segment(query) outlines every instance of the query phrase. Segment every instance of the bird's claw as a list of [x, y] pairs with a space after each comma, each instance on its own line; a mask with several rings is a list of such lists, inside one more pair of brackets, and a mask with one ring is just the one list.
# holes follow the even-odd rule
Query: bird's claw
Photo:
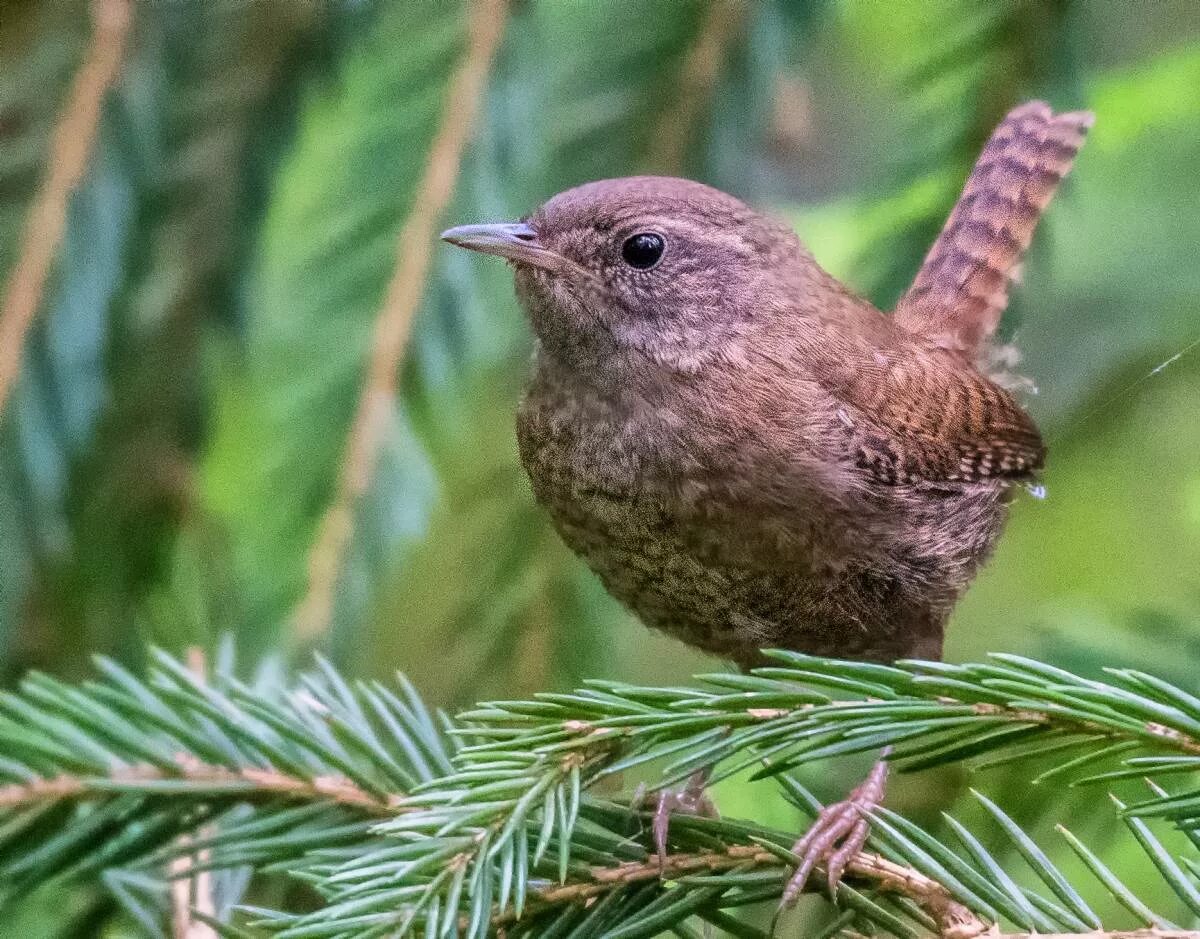
[[866, 780], [852, 792], [846, 800], [828, 806], [821, 810], [811, 827], [793, 846], [792, 853], [800, 857], [801, 861], [786, 887], [780, 905], [791, 907], [795, 903], [817, 864], [824, 860], [831, 897], [836, 895], [837, 886], [850, 860], [863, 848], [869, 833], [868, 813], [881, 802], [886, 782], [888, 763], [882, 759], [872, 769]]
[[675, 789], [664, 789], [657, 792], [655, 800], [655, 810], [652, 825], [653, 838], [660, 869], [665, 867], [670, 819], [673, 814], [686, 814], [713, 818], [719, 815], [715, 805], [707, 793], [709, 771], [701, 770], [692, 774], [683, 786]]

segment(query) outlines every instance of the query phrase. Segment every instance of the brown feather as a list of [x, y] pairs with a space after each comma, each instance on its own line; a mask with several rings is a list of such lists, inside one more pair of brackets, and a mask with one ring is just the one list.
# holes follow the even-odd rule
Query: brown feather
[[[882, 662], [902, 656], [940, 657], [944, 623], [1001, 533], [1014, 485], [1039, 470], [1045, 453], [1036, 427], [1011, 394], [976, 369], [975, 357], [1003, 307], [1012, 271], [1091, 120], [1085, 115], [1052, 116], [1043, 104], [1016, 109], [995, 134], [916, 282], [892, 319], [849, 291], [819, 267], [788, 227], [705, 185], [680, 179], [644, 177], [593, 182], [558, 195], [521, 223], [461, 227], [445, 234], [452, 242], [507, 258], [515, 264], [517, 292], [539, 339], [532, 378], [517, 416], [518, 445], [535, 494], [567, 544], [585, 560], [611, 592], [649, 625], [747, 666], [769, 645]], [[624, 247], [650, 233], [663, 249], [658, 261], [631, 263]]]
[[977, 357], [995, 329], [1008, 300], [1008, 290], [1042, 214], [1074, 160], [1095, 117], [1088, 111], [1053, 115], [1046, 103], [1035, 101], [1018, 106], [999, 125], [987, 143], [949, 219], [925, 259], [912, 285], [896, 306], [895, 322], [943, 347]]
[[862, 415], [848, 442], [857, 464], [887, 484], [977, 482], [989, 479], [1026, 480], [1042, 468], [1045, 449], [1035, 424], [1010, 393], [962, 364], [956, 356], [931, 350], [920, 356], [890, 355], [883, 367], [874, 361], [843, 374], [843, 382], [832, 390], [845, 404], [847, 413]]

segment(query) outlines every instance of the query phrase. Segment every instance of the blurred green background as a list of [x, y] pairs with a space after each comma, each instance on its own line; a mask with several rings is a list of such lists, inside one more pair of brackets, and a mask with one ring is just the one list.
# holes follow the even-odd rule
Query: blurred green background
[[[406, 671], [433, 702], [452, 707], [479, 698], [570, 686], [591, 675], [670, 684], [718, 664], [634, 623], [554, 537], [518, 467], [511, 420], [531, 345], [504, 267], [437, 244], [421, 294], [377, 456], [343, 549], [333, 555], [332, 607], [296, 634], [322, 518], [330, 510], [365, 382], [375, 329], [398, 258], [414, 249], [400, 233], [428, 208], [417, 195], [439, 128], [467, 103], [448, 93], [468, 47], [469, 5], [448, 0], [149, 0], [137, 3], [124, 71], [106, 102], [88, 171], [70, 206], [66, 236], [0, 425], [0, 673], [7, 682], [31, 667], [84, 676], [93, 652], [138, 662], [148, 641], [177, 651], [231, 634], [248, 657], [304, 652], [309, 634], [354, 676]], [[1075, 670], [1130, 663], [1194, 687], [1200, 632], [1200, 349], [1200, 104], [1200, 7], [1191, 2], [940, 2], [513, 0], [449, 204], [426, 227], [517, 217], [562, 188], [594, 178], [650, 171], [698, 177], [793, 221], [821, 263], [883, 306], [899, 296], [941, 224], [988, 132], [1010, 106], [1032, 97], [1097, 112], [1094, 133], [1039, 232], [1004, 327], [1040, 392], [1028, 400], [1051, 445], [1044, 500], [1020, 497], [1006, 539], [951, 624], [948, 657], [962, 660], [1001, 650], [1038, 655]], [[88, 5], [70, 0], [0, 0], [0, 283], [12, 273], [54, 125], [90, 39]], [[918, 814], [946, 804], [964, 780], [947, 773], [893, 790], [896, 804]], [[744, 786], [721, 791], [725, 811], [752, 813]], [[818, 787], [833, 798], [858, 766]]]

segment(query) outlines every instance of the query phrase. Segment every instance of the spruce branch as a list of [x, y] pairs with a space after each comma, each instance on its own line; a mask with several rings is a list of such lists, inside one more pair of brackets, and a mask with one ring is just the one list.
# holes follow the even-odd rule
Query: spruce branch
[[[493, 753], [530, 747], [546, 753], [605, 752], [613, 757], [598, 770], [607, 776], [674, 753], [664, 784], [681, 780], [697, 769], [751, 751], [748, 758], [725, 765], [716, 778], [732, 775], [768, 755], [772, 773], [827, 757], [894, 747], [893, 758], [901, 770], [914, 770], [992, 753], [990, 766], [1060, 751], [1071, 758], [1042, 775], [1072, 774], [1080, 781], [1106, 781], [1125, 777], [1192, 772], [1200, 766], [1200, 698], [1156, 678], [1126, 669], [1109, 670], [1110, 682], [1099, 682], [1017, 656], [999, 655], [983, 664], [961, 665], [906, 661], [893, 666], [823, 660], [788, 651], [774, 654], [786, 667], [761, 668], [750, 675], [703, 675], [706, 687], [695, 689], [652, 689], [596, 681], [572, 695], [544, 695], [534, 702], [493, 702], [462, 715], [474, 734], [487, 740], [464, 750], [462, 760], [488, 759]], [[1097, 761], [1118, 758], [1113, 773], [1096, 775]], [[1170, 810], [1187, 813], [1189, 803], [1174, 801]], [[1085, 767], [1093, 775], [1079, 780]]]
[[145, 764], [122, 767], [102, 776], [61, 774], [52, 778], [37, 778], [22, 784], [10, 784], [0, 787], [0, 810], [21, 810], [73, 801], [100, 798], [118, 792], [131, 792], [143, 795], [190, 795], [207, 798], [234, 798], [245, 801], [282, 799], [300, 802], [322, 802], [350, 808], [368, 817], [390, 817], [400, 806], [403, 797], [397, 793], [381, 798], [339, 774], [301, 778], [274, 770], [251, 767], [233, 768], [202, 763], [181, 752], [176, 770], [171, 771]]
[[[738, 821], [682, 817], [672, 821], [674, 847], [661, 869], [646, 836], [650, 818], [627, 805], [584, 798], [567, 865], [514, 863], [501, 855], [488, 867], [471, 861], [499, 841], [495, 834], [467, 837], [448, 831], [412, 841], [386, 858], [383, 852], [345, 865], [325, 881], [329, 907], [304, 917], [274, 922], [284, 936], [318, 935], [338, 928], [372, 930], [368, 934], [407, 935], [409, 929], [482, 936], [502, 927], [509, 936], [538, 936], [569, 928], [588, 934], [648, 935], [694, 916], [711, 923], [744, 905], [778, 901], [796, 860], [787, 849], [795, 834], [764, 829]], [[953, 849], [892, 812], [877, 815], [874, 849], [854, 857], [836, 900], [862, 932], [869, 926], [893, 935], [955, 937], [1046, 934], [1106, 936], [1103, 925], [1062, 871], [997, 806], [979, 797], [1020, 851], [1030, 871], [1051, 888], [1049, 895], [1018, 886], [995, 854], [958, 822], [952, 823], [963, 848]], [[1142, 922], [1168, 935], [1188, 934], [1142, 905], [1129, 907]], [[1093, 855], [1088, 867], [1117, 897], [1131, 898], [1129, 890]], [[531, 850], [535, 834], [530, 830], [515, 848], [517, 858]], [[593, 864], [589, 859], [625, 855], [618, 863]], [[1163, 846], [1151, 837], [1152, 854]], [[811, 796], [802, 795], [801, 805], [811, 806]], [[1001, 932], [1000, 922], [1018, 927]]]
[[[1007, 934], [1008, 939], [1196, 939], [1200, 932], [1189, 930], [1136, 929], [1085, 933], [1065, 933], [1047, 934], [1039, 933]], [[984, 935], [997, 935], [995, 932]]]
[[293, 862], [295, 876], [305, 876], [308, 853], [350, 843], [363, 850], [376, 842], [370, 831], [373, 821], [398, 814], [405, 791], [449, 769], [453, 745], [405, 681], [394, 690], [378, 683], [350, 686], [325, 663], [290, 689], [262, 679], [248, 686], [224, 671], [206, 681], [166, 655], [154, 653], [150, 675], [142, 680], [111, 661], [99, 661], [106, 680], [72, 686], [38, 674], [28, 676], [17, 692], [0, 692], [0, 875], [5, 884], [4, 896], [19, 894], [50, 878], [133, 865], [155, 869], [188, 858], [170, 869], [174, 878], [245, 863], [257, 866]]
[[[517, 870], [542, 869], [553, 845], [562, 893], [541, 893], [540, 897], [594, 896], [604, 891], [573, 865], [577, 817], [594, 804], [579, 792], [642, 763], [666, 761], [663, 784], [679, 781], [701, 767], [714, 766], [719, 779], [758, 765], [758, 777], [776, 776], [802, 804], [812, 805], [786, 771], [819, 758], [891, 747], [901, 769], [914, 769], [990, 754], [992, 766], [1049, 755], [1059, 761], [1040, 779], [1078, 780], [1084, 769], [1103, 780], [1191, 771], [1200, 723], [1200, 702], [1181, 690], [1128, 670], [1114, 671], [1106, 684], [1012, 655], [966, 667], [914, 662], [893, 667], [821, 660], [793, 653], [774, 653], [783, 664], [747, 675], [706, 675], [704, 688], [658, 689], [595, 681], [576, 693], [540, 695], [536, 700], [487, 703], [464, 715], [456, 734], [474, 738], [457, 753], [456, 773], [425, 785], [405, 803], [410, 812], [378, 827], [382, 835], [410, 839], [450, 859], [448, 866], [410, 886], [422, 888], [402, 910], [373, 905], [377, 886], [354, 862], [338, 873], [329, 908], [297, 924], [298, 933], [336, 920], [341, 911], [372, 909], [372, 925], [400, 931], [441, 916], [444, 925], [468, 892], [489, 902], [472, 902], [464, 931], [473, 936], [507, 910]], [[978, 871], [1003, 869], [966, 828], [950, 820], [962, 847], [953, 849], [886, 809], [875, 814], [873, 849], [886, 859], [944, 886], [968, 922], [1006, 923], [1036, 932], [1099, 932], [1102, 921], [1049, 858], [1000, 807], [980, 795], [978, 799], [1051, 894], [1032, 894], [1010, 882], [1000, 889]], [[1071, 843], [1094, 877], [1150, 927], [1169, 929], [1173, 926], [1144, 905], [1076, 838]], [[1122, 805], [1120, 810], [1144, 851], [1188, 906], [1195, 891], [1147, 828]], [[742, 899], [709, 883], [694, 897], [695, 907], [679, 906], [679, 919], [739, 905]], [[1155, 794], [1132, 811], [1186, 819], [1197, 799]], [[858, 915], [875, 926], [908, 935], [912, 929], [882, 907], [859, 904]], [[630, 894], [622, 902], [654, 909], [668, 895]], [[940, 935], [957, 934], [925, 909], [925, 926]], [[657, 915], [624, 908], [624, 920], [658, 922]], [[528, 897], [520, 893], [510, 909], [519, 924]], [[386, 883], [406, 882], [406, 868], [399, 865]], [[1094, 773], [1105, 760], [1116, 761], [1116, 770]], [[776, 833], [775, 848], [786, 853], [787, 838]]]
[[[703, 882], [702, 878], [730, 871], [743, 874], [754, 871], [766, 873], [765, 883], [785, 883], [791, 872], [790, 862], [778, 852], [748, 845], [732, 845], [721, 851], [706, 851], [667, 855], [661, 862], [657, 859], [625, 862], [614, 866], [589, 868], [580, 880], [536, 891], [534, 906], [583, 905], [610, 892], [638, 884], [671, 881], [694, 884]], [[944, 886], [916, 871], [869, 852], [861, 852], [847, 865], [849, 875], [871, 883], [878, 889], [907, 897], [928, 913], [943, 935], [964, 938], [985, 934], [989, 927], [952, 898]], [[493, 918], [493, 925], [513, 924], [517, 918], [511, 912]]]
[[[158, 652], [144, 680], [101, 660], [102, 680], [74, 686], [33, 674], [0, 701], [0, 875], [10, 894], [57, 876], [101, 876], [114, 887], [241, 868], [291, 878], [313, 889], [324, 903], [310, 912], [245, 908], [247, 925], [278, 936], [490, 936], [695, 934], [694, 924], [710, 924], [740, 936], [767, 935], [736, 918], [741, 907], [778, 904], [796, 860], [790, 849], [797, 835], [730, 818], [676, 817], [661, 866], [652, 843], [651, 814], [627, 799], [600, 798], [594, 786], [646, 761], [664, 764], [664, 782], [697, 765], [715, 765], [718, 777], [748, 765], [811, 818], [820, 806], [790, 772], [806, 760], [892, 745], [900, 768], [971, 759], [979, 769], [1035, 761], [1048, 795], [1089, 780], [1129, 788], [1133, 772], [1152, 779], [1148, 795], [1113, 797], [1111, 810], [1127, 829], [1131, 854], [1172, 893], [1188, 917], [1200, 917], [1197, 793], [1164, 785], [1197, 770], [1194, 730], [1200, 699], [1152, 677], [1117, 669], [1102, 683], [1014, 656], [962, 667], [916, 662], [884, 667], [777, 654], [781, 664], [749, 675], [710, 675], [694, 688], [650, 688], [598, 681], [575, 693], [480, 705], [454, 723], [433, 717], [402, 678], [396, 690], [374, 683], [349, 683], [325, 662], [292, 684], [239, 682], [226, 667], [207, 681]], [[938, 834], [884, 807], [873, 811], [869, 846], [853, 858], [833, 900], [840, 912], [827, 933], [968, 939], [977, 936], [1197, 937], [1159, 912], [1079, 837], [1060, 825], [1058, 837], [1085, 871], [1068, 873], [995, 800], [975, 793], [992, 831], [986, 838], [952, 816]], [[1127, 922], [1111, 922], [1084, 897], [1088, 891], [1112, 898]], [[1151, 825], [1178, 827], [1192, 851], [1170, 849]], [[214, 924], [212, 911], [191, 909], [191, 923]]]

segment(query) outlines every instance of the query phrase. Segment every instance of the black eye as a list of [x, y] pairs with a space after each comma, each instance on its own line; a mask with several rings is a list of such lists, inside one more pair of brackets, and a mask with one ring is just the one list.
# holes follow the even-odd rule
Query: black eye
[[645, 232], [633, 235], [624, 242], [622, 248], [622, 258], [631, 266], [640, 270], [647, 270], [653, 267], [660, 261], [665, 249], [665, 240], [661, 235], [651, 232]]

